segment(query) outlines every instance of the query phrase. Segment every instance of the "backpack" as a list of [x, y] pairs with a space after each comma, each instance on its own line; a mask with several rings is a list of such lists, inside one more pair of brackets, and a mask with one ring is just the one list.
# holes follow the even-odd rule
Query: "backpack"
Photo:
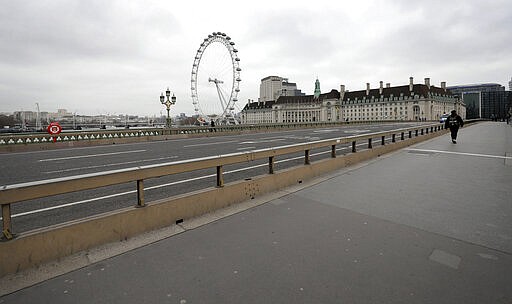
[[449, 116], [448, 119], [450, 128], [451, 127], [459, 127], [459, 123], [456, 116], [455, 117]]

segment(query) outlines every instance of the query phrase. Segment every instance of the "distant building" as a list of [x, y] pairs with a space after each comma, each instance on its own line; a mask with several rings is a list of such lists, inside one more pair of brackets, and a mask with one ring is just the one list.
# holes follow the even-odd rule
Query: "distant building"
[[509, 84], [509, 91], [512, 91], [512, 76], [511, 79], [508, 84]]
[[409, 85], [391, 87], [388, 83], [384, 89], [382, 80], [378, 89], [371, 89], [368, 82], [366, 90], [350, 92], [345, 92], [344, 86], [341, 86], [341, 94], [344, 121], [386, 121], [390, 120], [415, 121], [419, 120], [434, 121], [439, 120], [440, 116], [455, 109], [465, 119], [465, 105], [446, 88], [446, 82], [441, 82], [441, 87], [437, 87], [430, 84], [430, 78], [425, 78], [425, 84], [413, 84], [413, 77], [410, 77]]
[[276, 101], [259, 102], [255, 102], [247, 104], [242, 111], [240, 116], [242, 124], [288, 123], [295, 122], [316, 122], [340, 120], [339, 97], [339, 92], [333, 89], [331, 92], [319, 95], [318, 98], [313, 95], [291, 96], [279, 96]]
[[258, 100], [261, 102], [264, 102], [276, 100], [280, 96], [302, 96], [306, 95], [300, 91], [297, 87], [296, 83], [288, 82], [288, 79], [277, 76], [269, 76], [261, 79], [260, 90], [260, 96]]
[[430, 85], [430, 79], [425, 77], [425, 84], [414, 84], [411, 76], [409, 85], [392, 87], [388, 83], [384, 89], [382, 80], [379, 88], [371, 89], [368, 82], [366, 90], [356, 91], [351, 92], [346, 90], [344, 85], [340, 85], [340, 91], [332, 90], [328, 93], [319, 94], [320, 82], [315, 81], [318, 91], [316, 95], [294, 96], [281, 96], [274, 101], [248, 103], [241, 113], [241, 121], [246, 124], [304, 122], [355, 121], [390, 121], [401, 120], [405, 121], [424, 120], [432, 120], [437, 121], [442, 114], [448, 113], [454, 109], [464, 118], [466, 114], [465, 105], [459, 99], [446, 89], [446, 83], [442, 82], [440, 87]]
[[455, 86], [447, 87], [451, 92], [462, 100], [467, 106], [467, 118], [478, 118], [495, 119], [493, 118], [501, 119], [505, 118], [510, 106], [510, 91], [505, 91], [505, 87], [499, 84], [493, 83], [486, 83], [484, 84], [476, 84]]

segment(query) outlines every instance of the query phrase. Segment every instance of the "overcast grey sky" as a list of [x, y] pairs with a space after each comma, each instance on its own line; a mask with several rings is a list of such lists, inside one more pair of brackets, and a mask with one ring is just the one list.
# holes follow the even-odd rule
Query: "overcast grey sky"
[[199, 45], [208, 34], [219, 31], [228, 34], [236, 44], [242, 70], [239, 99], [242, 105], [249, 99], [258, 100], [260, 79], [270, 75], [286, 77], [305, 93], [312, 94], [316, 77], [320, 80], [323, 93], [344, 84], [348, 90], [363, 90], [367, 82], [376, 88], [380, 80], [396, 85], [406, 85], [412, 75], [419, 84], [427, 76], [436, 87], [442, 80], [451, 85], [491, 82], [507, 86], [512, 74], [512, 0], [390, 1], [301, 1], [225, 1], [146, 1], [0, 0], [0, 112], [34, 110], [37, 101], [42, 111], [54, 112], [60, 107], [81, 115], [117, 114], [159, 115], [164, 109], [157, 97], [169, 86], [177, 98], [177, 103], [171, 110], [172, 115], [193, 112], [190, 88], [190, 75], [194, 58]]

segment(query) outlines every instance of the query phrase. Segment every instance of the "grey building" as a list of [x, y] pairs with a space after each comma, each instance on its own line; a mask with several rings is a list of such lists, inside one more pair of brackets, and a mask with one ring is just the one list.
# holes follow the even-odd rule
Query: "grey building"
[[499, 119], [500, 120], [505, 118], [510, 107], [510, 91], [505, 91], [505, 87], [496, 83], [486, 83], [482, 84], [476, 84], [455, 86], [447, 87], [454, 95], [459, 97], [466, 105], [467, 109], [467, 118], [471, 119], [474, 118]]
[[269, 76], [262, 79], [260, 85], [260, 91], [259, 102], [264, 102], [277, 100], [280, 96], [305, 96], [305, 93], [302, 93], [300, 89], [297, 89], [296, 83], [290, 82], [289, 83], [288, 78], [285, 78], [277, 76]]

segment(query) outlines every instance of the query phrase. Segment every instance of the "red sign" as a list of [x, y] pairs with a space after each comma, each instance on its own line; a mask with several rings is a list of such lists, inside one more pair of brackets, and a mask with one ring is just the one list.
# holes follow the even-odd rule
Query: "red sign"
[[[49, 124], [47, 128], [47, 132], [52, 135], [57, 135], [62, 132], [62, 128], [58, 122], [53, 122]], [[56, 137], [53, 137], [53, 142], [56, 142]]]

